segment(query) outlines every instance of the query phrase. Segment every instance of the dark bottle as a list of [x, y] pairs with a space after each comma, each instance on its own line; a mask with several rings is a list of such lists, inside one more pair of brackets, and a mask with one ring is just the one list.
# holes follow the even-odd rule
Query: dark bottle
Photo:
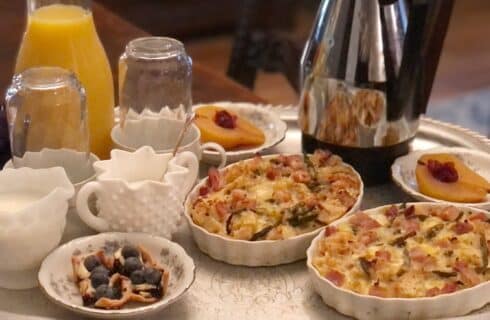
[[8, 127], [5, 110], [4, 105], [0, 105], [0, 168], [3, 167], [4, 163], [10, 158], [10, 149], [9, 138]]
[[367, 185], [386, 182], [390, 176], [390, 167], [395, 158], [407, 153], [417, 130], [419, 117], [425, 112], [453, 4], [453, 0], [322, 0], [312, 33], [303, 53], [301, 64], [303, 90], [300, 101], [299, 124], [302, 131], [302, 143], [304, 152], [311, 152], [317, 147], [326, 148], [340, 155], [359, 171]]

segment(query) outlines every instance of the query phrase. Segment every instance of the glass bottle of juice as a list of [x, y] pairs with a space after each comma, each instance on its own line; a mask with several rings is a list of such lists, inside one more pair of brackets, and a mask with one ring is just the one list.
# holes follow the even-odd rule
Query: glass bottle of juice
[[91, 1], [85, 0], [27, 0], [27, 25], [17, 58], [15, 72], [17, 73], [34, 66], [58, 66], [73, 71], [86, 90], [88, 111], [90, 140], [90, 150], [101, 158], [108, 158], [112, 144], [110, 134], [114, 120], [114, 89], [110, 66], [105, 52], [96, 31], [91, 10]]

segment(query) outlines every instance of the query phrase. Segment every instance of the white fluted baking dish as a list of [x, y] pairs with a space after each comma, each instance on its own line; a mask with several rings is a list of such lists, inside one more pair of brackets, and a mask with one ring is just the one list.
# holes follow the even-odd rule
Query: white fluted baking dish
[[[306, 250], [312, 239], [324, 228], [319, 228], [315, 230], [289, 238], [282, 240], [269, 240], [253, 241], [234, 239], [210, 232], [195, 223], [192, 218], [190, 207], [199, 195], [199, 189], [207, 183], [208, 178], [204, 178], [196, 185], [186, 198], [185, 205], [185, 215], [191, 230], [194, 239], [199, 249], [214, 259], [235, 265], [254, 266], [273, 266], [293, 262], [302, 259], [306, 257]], [[347, 216], [357, 211], [360, 207], [364, 190], [364, 186], [360, 175], [349, 165], [344, 163], [345, 166], [351, 168], [360, 182], [360, 187], [359, 194], [352, 208], [346, 212], [343, 216]], [[221, 172], [238, 163], [234, 163], [220, 170]], [[265, 159], [276, 157], [278, 155], [271, 155], [262, 157]]]
[[[307, 251], [307, 265], [311, 281], [315, 290], [327, 305], [348, 316], [363, 320], [401, 320], [434, 319], [460, 316], [481, 308], [490, 302], [490, 281], [484, 282], [472, 287], [447, 294], [443, 294], [432, 297], [416, 298], [383, 298], [375, 296], [360, 294], [337, 286], [322, 276], [314, 266], [312, 261], [318, 247], [319, 242], [324, 236], [324, 232], [315, 237]], [[383, 212], [393, 205], [387, 205], [363, 211], [368, 215]], [[424, 202], [418, 203], [408, 203], [407, 206], [413, 205], [435, 207], [446, 207], [447, 204]], [[490, 213], [484, 210], [460, 205], [453, 205], [459, 209], [470, 210], [476, 213], [481, 212], [490, 218]], [[350, 217], [344, 217], [330, 224], [330, 226], [335, 226], [347, 221]]]

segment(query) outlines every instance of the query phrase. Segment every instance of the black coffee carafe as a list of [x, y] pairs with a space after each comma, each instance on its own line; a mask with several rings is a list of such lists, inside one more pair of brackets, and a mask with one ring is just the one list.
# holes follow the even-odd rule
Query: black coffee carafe
[[6, 161], [7, 162], [11, 155], [10, 152], [9, 134], [8, 129], [8, 125], [7, 123], [5, 110], [4, 106], [0, 104], [0, 170]]
[[390, 167], [395, 158], [407, 153], [417, 130], [419, 117], [425, 112], [453, 5], [453, 0], [322, 0], [312, 32], [304, 50], [301, 62], [302, 95], [300, 100], [299, 125], [302, 131], [303, 152], [311, 152], [317, 148], [326, 148], [342, 156], [345, 161], [352, 164], [360, 173], [367, 185], [386, 182], [390, 176]]

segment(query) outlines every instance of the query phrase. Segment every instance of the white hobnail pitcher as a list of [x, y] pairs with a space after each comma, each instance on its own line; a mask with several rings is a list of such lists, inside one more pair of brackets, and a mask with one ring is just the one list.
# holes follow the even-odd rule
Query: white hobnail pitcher
[[[151, 147], [145, 146], [133, 152], [128, 152], [120, 150], [112, 150], [111, 159], [94, 163], [94, 167], [98, 175], [96, 181], [87, 183], [79, 192], [76, 203], [78, 213], [81, 219], [90, 227], [100, 232], [111, 231], [136, 232], [143, 232], [170, 238], [177, 228], [180, 222], [183, 210], [183, 201], [195, 182], [198, 174], [199, 164], [196, 156], [191, 152], [178, 153], [174, 158], [171, 153], [157, 154]], [[89, 198], [92, 193], [96, 194], [98, 214], [96, 215], [89, 209]]]

